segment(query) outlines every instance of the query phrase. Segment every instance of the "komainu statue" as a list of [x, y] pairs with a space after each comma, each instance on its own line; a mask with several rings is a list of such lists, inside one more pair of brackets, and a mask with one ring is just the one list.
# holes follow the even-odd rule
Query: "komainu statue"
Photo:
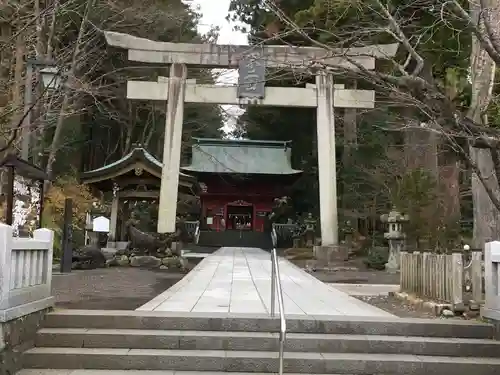
[[127, 229], [130, 242], [129, 246], [129, 250], [135, 254], [140, 255], [147, 255], [156, 256], [164, 254], [171, 251], [176, 255], [180, 256], [181, 246], [172, 247], [172, 243], [185, 241], [185, 237], [188, 235], [183, 221], [178, 220], [175, 233], [160, 234], [156, 233], [150, 233], [144, 232], [136, 228], [133, 222], [128, 223]]

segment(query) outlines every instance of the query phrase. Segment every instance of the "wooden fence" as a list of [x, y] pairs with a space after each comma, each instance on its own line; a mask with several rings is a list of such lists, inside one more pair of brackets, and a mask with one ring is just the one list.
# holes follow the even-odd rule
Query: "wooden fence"
[[34, 238], [18, 238], [12, 236], [12, 227], [0, 222], [0, 322], [9, 320], [44, 309], [53, 305], [53, 300], [51, 292], [53, 246], [53, 231], [46, 229], [38, 229], [34, 231]]
[[437, 254], [425, 252], [401, 252], [400, 277], [401, 291], [414, 294], [420, 297], [446, 302], [454, 305], [463, 303], [466, 281], [464, 275], [468, 275], [473, 297], [477, 301], [482, 300], [482, 263], [481, 256], [482, 252], [473, 252], [471, 261], [465, 264], [462, 253], [444, 254]]

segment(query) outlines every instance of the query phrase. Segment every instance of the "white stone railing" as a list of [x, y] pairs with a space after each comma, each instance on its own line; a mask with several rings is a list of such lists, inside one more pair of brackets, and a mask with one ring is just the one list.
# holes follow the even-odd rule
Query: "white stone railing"
[[19, 238], [13, 237], [13, 230], [11, 226], [0, 223], [0, 322], [4, 322], [53, 306], [54, 300], [51, 293], [53, 246], [54, 231], [47, 229], [38, 229], [34, 231], [34, 238]]
[[196, 225], [195, 231], [193, 236], [194, 238], [193, 242], [197, 245], [199, 243], [200, 233], [200, 222], [198, 221]]
[[483, 317], [497, 321], [500, 321], [500, 241], [494, 241], [492, 242], [486, 243], [485, 248], [484, 261], [485, 275], [485, 303], [481, 312]]

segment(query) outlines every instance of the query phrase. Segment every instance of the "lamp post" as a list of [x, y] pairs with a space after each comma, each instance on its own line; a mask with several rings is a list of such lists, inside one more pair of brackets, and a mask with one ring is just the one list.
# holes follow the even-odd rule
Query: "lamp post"
[[61, 83], [61, 79], [59, 75], [59, 70], [53, 61], [38, 59], [28, 59], [26, 63], [26, 75], [24, 97], [24, 119], [22, 123], [21, 158], [28, 161], [29, 157], [32, 136], [31, 133], [31, 112], [33, 108], [33, 75], [38, 68], [39, 70], [42, 83], [46, 90], [53, 90], [58, 88]]

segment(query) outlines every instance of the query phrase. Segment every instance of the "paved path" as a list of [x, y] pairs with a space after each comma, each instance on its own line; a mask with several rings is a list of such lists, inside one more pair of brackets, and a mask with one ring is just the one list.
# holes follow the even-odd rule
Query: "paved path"
[[[261, 249], [247, 248], [232, 248], [226, 247], [220, 249], [200, 262], [186, 277], [166, 291], [139, 308], [138, 310], [201, 312], [258, 313], [268, 314], [270, 306], [270, 282], [271, 264], [269, 254]], [[307, 315], [388, 316], [392, 316], [391, 314], [354, 298], [332, 286], [328, 286], [286, 260], [280, 258], [280, 268], [286, 314]]]

